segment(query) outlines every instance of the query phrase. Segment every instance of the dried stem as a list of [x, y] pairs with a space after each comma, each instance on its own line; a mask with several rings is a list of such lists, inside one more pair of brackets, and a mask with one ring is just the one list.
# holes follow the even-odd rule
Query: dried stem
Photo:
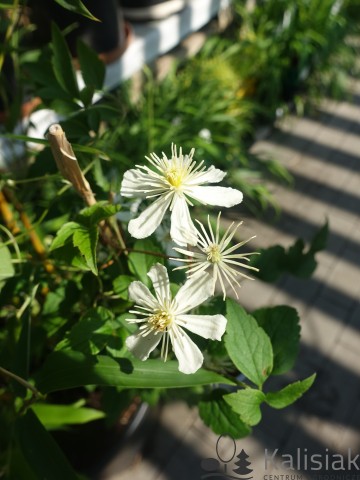
[[50, 126], [47, 137], [49, 141], [52, 152], [59, 170], [64, 177], [71, 183], [76, 190], [83, 198], [85, 202], [89, 207], [96, 203], [95, 197], [88, 182], [82, 172], [74, 153], [71, 145], [67, 140], [64, 132], [59, 124], [55, 124]]
[[[65, 132], [59, 124], [55, 124], [50, 126], [47, 137], [49, 141], [51, 149], [60, 173], [68, 180], [82, 197], [88, 206], [96, 205], [96, 200], [89, 184], [79, 166], [71, 145], [66, 138]], [[100, 222], [101, 236], [104, 244], [109, 244], [116, 249], [120, 243], [121, 251], [126, 252], [126, 247], [120, 231], [115, 222], [112, 224], [110, 219], [106, 222], [104, 221]]]
[[13, 235], [20, 233], [20, 230], [13, 215], [13, 213], [11, 209], [3, 192], [1, 190], [0, 193], [0, 212], [7, 227]]
[[1, 210], [4, 220], [10, 231], [14, 234], [20, 231], [18, 227], [7, 202], [7, 198], [19, 214], [21, 221], [25, 228], [28, 234], [35, 251], [43, 262], [45, 268], [48, 273], [52, 273], [54, 270], [54, 266], [46, 258], [46, 250], [40, 238], [36, 232], [22, 204], [17, 199], [14, 193], [10, 189], [4, 188], [3, 192], [0, 192], [0, 200]]

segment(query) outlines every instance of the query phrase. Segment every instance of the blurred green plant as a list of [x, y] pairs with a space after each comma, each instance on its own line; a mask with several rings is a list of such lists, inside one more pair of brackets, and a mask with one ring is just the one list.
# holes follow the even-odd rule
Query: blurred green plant
[[[256, 2], [255, 8], [251, 10], [247, 9], [242, 1], [236, 0], [235, 7], [237, 14], [238, 33], [237, 50], [233, 59], [235, 68], [242, 79], [248, 96], [263, 106], [262, 115], [268, 119], [274, 119], [282, 104], [301, 94], [306, 97], [309, 93], [321, 95], [341, 90], [342, 78], [339, 83], [335, 80], [349, 73], [349, 61], [344, 61], [344, 58], [355, 60], [357, 53], [356, 48], [345, 42], [345, 38], [358, 32], [359, 25], [352, 13], [356, 8], [357, 2], [353, 0], [304, 0], [300, 2], [293, 0], [272, 0]], [[308, 87], [310, 77], [314, 86], [309, 91]], [[324, 90], [323, 86], [327, 83], [330, 88]], [[316, 89], [315, 83], [322, 87]], [[332, 81], [324, 80], [331, 77]]]

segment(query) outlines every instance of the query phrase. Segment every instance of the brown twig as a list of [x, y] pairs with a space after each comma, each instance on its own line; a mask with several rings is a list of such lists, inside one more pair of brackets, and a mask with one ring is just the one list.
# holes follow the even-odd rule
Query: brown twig
[[22, 204], [17, 199], [14, 193], [9, 189], [4, 189], [0, 194], [0, 198], [1, 212], [5, 222], [13, 234], [21, 232], [17, 225], [7, 202], [9, 200], [18, 213], [22, 223], [27, 231], [31, 242], [35, 251], [42, 261], [47, 272], [51, 274], [54, 270], [54, 266], [46, 258], [46, 250], [40, 238], [36, 232]]
[[[65, 132], [59, 124], [53, 124], [49, 129], [48, 138], [52, 152], [59, 170], [62, 175], [69, 181], [84, 200], [89, 207], [97, 203], [89, 183], [86, 179], [80, 168], [77, 160], [71, 145], [66, 138]], [[101, 229], [101, 237], [104, 244], [109, 245], [117, 251], [120, 244], [120, 250], [126, 252], [126, 247], [120, 231], [116, 224], [112, 224], [110, 218], [106, 221], [102, 221], [99, 225]]]
[[52, 152], [59, 170], [64, 177], [71, 183], [76, 190], [83, 198], [85, 202], [89, 207], [96, 203], [95, 197], [88, 182], [82, 172], [74, 153], [71, 145], [66, 138], [65, 133], [59, 124], [55, 124], [50, 126], [47, 137], [49, 141]]
[[20, 230], [13, 215], [13, 213], [3, 192], [1, 190], [0, 193], [0, 211], [3, 218], [4, 222], [7, 227], [11, 232], [14, 235], [20, 233]]

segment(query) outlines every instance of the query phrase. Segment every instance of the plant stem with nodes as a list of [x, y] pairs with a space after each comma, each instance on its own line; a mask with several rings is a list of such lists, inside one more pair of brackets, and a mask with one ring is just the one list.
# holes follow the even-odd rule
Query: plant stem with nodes
[[21, 377], [15, 374], [0, 366], [0, 373], [14, 380], [32, 392], [36, 398], [40, 398], [41, 397], [41, 393], [31, 384], [27, 381]]

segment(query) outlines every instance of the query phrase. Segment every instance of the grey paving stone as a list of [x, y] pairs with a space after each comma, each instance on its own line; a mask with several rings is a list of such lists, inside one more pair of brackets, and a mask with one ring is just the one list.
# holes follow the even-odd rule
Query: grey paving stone
[[168, 404], [162, 408], [157, 427], [154, 430], [154, 434], [146, 446], [146, 457], [151, 458], [152, 462], [161, 465], [167, 462], [171, 456], [173, 451], [181, 445], [189, 430], [191, 430], [197, 418], [197, 409], [188, 407], [183, 401], [176, 401]]
[[299, 137], [305, 139], [312, 139], [317, 137], [322, 129], [325, 128], [321, 123], [315, 120], [304, 117], [298, 117], [291, 115], [284, 117], [279, 124], [282, 132], [291, 132], [291, 134]]
[[349, 420], [349, 426], [343, 429], [341, 435], [339, 435], [337, 448], [340, 449], [347, 449], [350, 445], [354, 452], [360, 451], [360, 440], [359, 436], [360, 426], [360, 405], [357, 405], [352, 414]]
[[288, 167], [297, 165], [301, 159], [302, 153], [297, 147], [291, 144], [286, 144], [281, 143], [281, 135], [280, 137], [279, 144], [275, 142], [272, 136], [264, 140], [255, 143], [250, 150], [250, 153], [257, 155], [261, 158], [279, 161]]
[[350, 350], [354, 352], [359, 352], [360, 348], [360, 300], [358, 300], [351, 313], [349, 322], [346, 328], [343, 329], [340, 336], [339, 341], [345, 348]]
[[302, 325], [301, 336], [303, 342], [312, 347], [318, 349], [320, 353], [326, 354], [333, 349], [346, 326], [349, 320], [349, 310], [343, 307], [334, 305], [327, 299], [323, 297], [319, 297], [312, 304], [301, 324]]
[[[267, 306], [273, 305], [273, 299], [276, 291], [275, 287], [270, 284], [261, 281], [257, 279], [253, 280], [255, 281], [244, 280], [242, 288], [237, 290], [239, 297], [239, 301], [243, 306], [246, 310], [251, 311], [262, 307]], [[235, 298], [233, 293], [228, 289], [230, 298]]]
[[334, 285], [337, 285], [336, 289], [339, 293], [339, 299], [345, 306], [349, 307], [357, 301], [360, 295], [360, 280], [359, 257], [359, 252], [352, 252], [348, 250], [347, 253], [348, 262], [338, 261], [329, 276], [328, 283], [324, 289], [323, 296], [334, 296]]

